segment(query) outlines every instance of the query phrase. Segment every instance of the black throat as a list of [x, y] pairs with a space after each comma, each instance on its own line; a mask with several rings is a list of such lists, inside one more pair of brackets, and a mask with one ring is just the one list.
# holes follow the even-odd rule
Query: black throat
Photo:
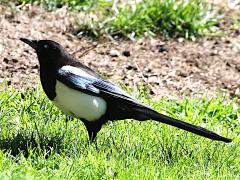
[[40, 66], [40, 78], [43, 89], [46, 94], [50, 100], [54, 100], [55, 96], [56, 98], [56, 93], [55, 89], [56, 83], [57, 73], [58, 69], [67, 64], [67, 63], [66, 59], [70, 59], [67, 57], [58, 57], [52, 58], [54, 57], [48, 57], [43, 54], [38, 53], [38, 58]]
[[56, 96], [55, 88], [56, 84], [56, 75], [57, 71], [56, 67], [47, 65], [49, 66], [42, 65], [40, 62], [40, 78], [43, 89], [46, 94], [50, 100], [53, 100]]

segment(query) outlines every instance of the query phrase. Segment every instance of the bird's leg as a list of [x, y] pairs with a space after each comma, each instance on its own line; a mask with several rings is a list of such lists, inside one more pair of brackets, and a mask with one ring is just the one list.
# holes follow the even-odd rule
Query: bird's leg
[[91, 122], [84, 120], [83, 121], [85, 126], [88, 132], [88, 134], [90, 142], [96, 142], [96, 138], [97, 134], [100, 130], [101, 128], [101, 124], [97, 122]]
[[98, 130], [97, 131], [94, 127], [93, 129], [91, 125], [91, 128], [90, 126], [86, 126], [88, 133], [89, 138], [89, 142], [94, 144], [97, 151], [98, 149], [97, 142], [96, 138], [97, 134], [98, 133], [100, 129]]
[[89, 138], [90, 142], [96, 142], [97, 131], [96, 133], [96, 131], [92, 131], [87, 128]]

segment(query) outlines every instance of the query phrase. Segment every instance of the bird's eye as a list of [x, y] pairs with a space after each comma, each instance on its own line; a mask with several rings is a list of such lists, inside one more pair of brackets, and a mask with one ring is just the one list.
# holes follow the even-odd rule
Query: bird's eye
[[46, 44], [42, 46], [46, 49], [48, 48], [48, 45]]

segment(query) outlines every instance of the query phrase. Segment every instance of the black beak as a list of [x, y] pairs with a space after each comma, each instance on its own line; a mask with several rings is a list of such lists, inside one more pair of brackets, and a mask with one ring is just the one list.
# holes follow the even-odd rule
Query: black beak
[[32, 47], [32, 48], [36, 50], [37, 49], [37, 45], [38, 41], [36, 40], [32, 40], [24, 38], [20, 38], [20, 40]]

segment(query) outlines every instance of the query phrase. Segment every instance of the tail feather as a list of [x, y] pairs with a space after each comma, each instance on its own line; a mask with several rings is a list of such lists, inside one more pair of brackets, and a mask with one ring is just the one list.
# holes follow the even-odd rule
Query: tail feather
[[151, 109], [145, 108], [138, 108], [140, 107], [136, 108], [137, 114], [137, 118], [135, 119], [144, 120], [151, 119], [160, 122], [177, 127], [184, 130], [188, 131], [201, 136], [214, 140], [221, 141], [228, 143], [232, 141], [232, 140], [221, 136], [212, 131], [206, 129], [192, 124], [175, 119], [159, 113]]

